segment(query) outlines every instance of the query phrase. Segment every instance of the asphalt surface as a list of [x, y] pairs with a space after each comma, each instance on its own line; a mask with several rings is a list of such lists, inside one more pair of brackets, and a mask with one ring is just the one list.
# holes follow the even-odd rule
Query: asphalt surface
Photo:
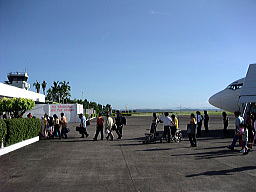
[[[75, 125], [68, 125], [71, 129], [68, 139], [42, 140], [36, 143], [23, 148], [0, 157], [0, 192], [26, 191], [30, 192], [53, 191], [57, 192], [86, 191], [107, 191], [111, 192], [130, 191], [153, 191], [233, 191], [256, 191], [256, 155], [253, 151], [246, 155], [239, 153], [240, 148], [238, 146], [236, 151], [232, 152], [225, 148], [231, 142], [231, 138], [222, 138], [222, 124], [221, 117], [211, 117], [209, 135], [203, 134], [204, 136], [198, 139], [198, 147], [192, 149], [187, 138], [180, 143], [170, 143], [142, 144], [142, 140], [145, 132], [147, 132], [150, 125], [150, 117], [129, 117], [127, 120], [127, 125], [124, 129], [124, 136], [122, 140], [106, 141], [92, 141], [95, 130], [95, 122], [88, 128], [90, 136], [87, 138], [79, 138], [80, 136], [75, 130]], [[180, 125], [181, 129], [185, 129], [188, 118], [183, 116], [180, 120]], [[233, 128], [233, 120], [230, 120], [230, 129]]]

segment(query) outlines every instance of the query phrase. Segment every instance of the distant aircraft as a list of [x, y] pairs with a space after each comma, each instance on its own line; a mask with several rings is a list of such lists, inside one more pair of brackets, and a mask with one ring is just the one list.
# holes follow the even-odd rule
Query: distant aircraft
[[247, 73], [246, 77], [233, 82], [229, 85], [223, 90], [215, 94], [209, 98], [209, 103], [214, 106], [221, 109], [231, 112], [240, 111], [240, 112], [244, 112], [248, 106], [248, 104], [256, 103], [256, 64], [250, 64]]

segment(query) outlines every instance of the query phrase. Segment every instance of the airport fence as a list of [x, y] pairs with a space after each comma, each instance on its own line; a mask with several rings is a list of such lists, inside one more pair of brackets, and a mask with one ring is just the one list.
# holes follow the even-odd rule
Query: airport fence
[[23, 118], [18, 118], [16, 119], [9, 119], [5, 120], [7, 130], [6, 134], [4, 138], [4, 146], [8, 146], [25, 140], [28, 139], [38, 136], [39, 133], [41, 129], [41, 123], [40, 119], [36, 119], [32, 118], [33, 119]]

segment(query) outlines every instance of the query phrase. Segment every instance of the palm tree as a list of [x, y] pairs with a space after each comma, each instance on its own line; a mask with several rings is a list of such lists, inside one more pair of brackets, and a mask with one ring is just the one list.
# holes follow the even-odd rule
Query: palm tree
[[60, 91], [61, 99], [62, 103], [66, 103], [64, 102], [68, 100], [67, 99], [71, 96], [70, 92], [71, 90], [71, 86], [70, 88], [69, 82], [63, 81], [64, 82], [60, 82]]
[[45, 99], [49, 101], [53, 101], [53, 95], [52, 90], [50, 87], [47, 91], [47, 94]]
[[53, 101], [61, 103], [60, 102], [60, 96], [61, 98], [60, 89], [60, 85], [59, 81], [54, 81], [53, 84], [52, 88], [51, 86], [52, 90], [52, 93]]
[[43, 81], [42, 86], [43, 92], [45, 96], [45, 91], [47, 83], [45, 82], [47, 81]]
[[40, 87], [41, 85], [37, 80], [34, 84], [33, 82], [33, 85], [36, 89], [38, 94], [40, 91]]

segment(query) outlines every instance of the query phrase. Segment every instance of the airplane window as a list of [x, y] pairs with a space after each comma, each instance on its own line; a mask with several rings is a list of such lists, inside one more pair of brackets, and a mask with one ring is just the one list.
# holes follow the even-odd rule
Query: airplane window
[[243, 84], [244, 83], [239, 83], [241, 84], [233, 84], [228, 86], [228, 89], [235, 90], [242, 88]]

